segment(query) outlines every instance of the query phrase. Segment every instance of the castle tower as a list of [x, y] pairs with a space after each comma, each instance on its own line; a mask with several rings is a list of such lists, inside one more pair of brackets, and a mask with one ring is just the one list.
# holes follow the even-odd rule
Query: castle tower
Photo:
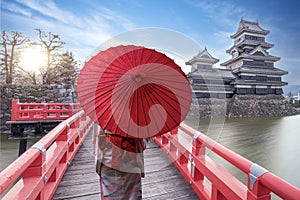
[[190, 81], [192, 89], [193, 98], [231, 98], [233, 94], [233, 86], [230, 84], [235, 78], [229, 69], [217, 69], [212, 66], [220, 60], [215, 58], [205, 49], [200, 52], [190, 60], [186, 62], [186, 65], [191, 65], [191, 72], [187, 76]]
[[274, 67], [274, 63], [281, 59], [280, 57], [272, 56], [267, 51], [275, 45], [265, 42], [265, 38], [269, 33], [271, 31], [261, 28], [257, 22], [248, 21], [241, 19], [236, 33], [230, 36], [234, 41], [233, 46], [225, 52], [227, 52], [233, 57], [220, 65], [224, 66], [228, 69], [231, 69], [236, 78], [232, 83], [234, 85], [236, 94], [257, 94], [261, 95], [268, 94], [276, 94], [280, 95], [283, 93], [282, 86], [287, 85], [287, 83], [282, 81], [282, 76], [288, 72]]

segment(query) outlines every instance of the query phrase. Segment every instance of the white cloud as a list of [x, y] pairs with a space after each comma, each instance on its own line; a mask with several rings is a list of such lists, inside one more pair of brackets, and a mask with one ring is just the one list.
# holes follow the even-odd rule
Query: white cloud
[[191, 4], [193, 6], [200, 9], [206, 16], [214, 20], [215, 22], [224, 23], [225, 25], [234, 26], [236, 25], [236, 20], [237, 16], [240, 17], [244, 16], [247, 12], [247, 10], [232, 3], [230, 3], [226, 1], [218, 1], [220, 2], [214, 1], [206, 1], [188, 0], [187, 2]]
[[106, 19], [114, 23], [118, 23], [126, 30], [133, 29], [135, 27], [133, 23], [129, 20], [123, 16], [107, 8], [101, 8], [102, 13], [101, 15]]
[[74, 26], [80, 27], [84, 24], [80, 18], [76, 15], [70, 12], [65, 10], [61, 10], [55, 3], [53, 0], [42, 1], [30, 0], [17, 0], [17, 2], [39, 13], [50, 18], [54, 19], [66, 24]]
[[23, 8], [18, 5], [8, 2], [4, 1], [2, 2], [1, 3], [1, 7], [15, 13], [18, 13], [25, 16], [30, 17], [31, 17], [32, 13], [28, 10], [30, 9]]
[[[42, 1], [30, 0], [16, 0], [21, 4], [43, 15], [56, 20], [69, 26], [73, 26], [79, 28], [87, 28], [87, 25], [96, 26], [94, 25], [100, 26], [109, 30], [113, 23], [121, 27], [126, 30], [131, 29], [134, 27], [133, 23], [125, 17], [107, 8], [96, 5], [90, 5], [93, 6], [90, 13], [85, 13], [87, 14], [83, 16], [81, 12], [80, 18], [77, 13], [74, 13], [66, 10], [62, 10], [53, 0]], [[92, 19], [94, 22], [90, 23]]]

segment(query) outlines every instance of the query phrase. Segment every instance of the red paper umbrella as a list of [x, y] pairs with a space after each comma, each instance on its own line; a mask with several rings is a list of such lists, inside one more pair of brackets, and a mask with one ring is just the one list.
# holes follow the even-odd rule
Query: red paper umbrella
[[130, 45], [132, 46], [122, 46], [112, 47], [104, 51], [100, 52], [89, 60], [85, 65], [81, 71], [78, 80], [77, 88], [78, 92], [78, 98], [84, 110], [92, 119], [97, 120], [101, 127], [115, 134], [127, 137], [132, 137], [145, 138], [166, 133], [179, 125], [184, 119], [189, 111], [191, 100], [191, 91], [188, 79], [177, 64], [171, 59], [164, 54], [148, 48]]

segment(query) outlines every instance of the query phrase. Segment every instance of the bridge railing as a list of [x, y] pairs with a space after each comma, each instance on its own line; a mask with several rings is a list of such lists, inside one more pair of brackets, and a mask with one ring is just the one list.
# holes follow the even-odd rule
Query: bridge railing
[[92, 122], [89, 118], [85, 116], [83, 111], [80, 111], [58, 125], [29, 149], [25, 152], [6, 168], [0, 172], [0, 194], [4, 195], [3, 199], [51, 199], [55, 192], [68, 166], [72, 160], [88, 132], [93, 130]]
[[64, 120], [68, 118], [80, 110], [79, 107], [79, 103], [48, 103], [44, 102], [38, 103], [19, 103], [19, 99], [13, 99], [12, 102], [12, 106], [11, 121], [25, 121], [46, 120]]
[[[202, 200], [212, 199], [231, 200], [239, 199], [256, 200], [266, 200], [271, 199], [271, 191], [283, 199], [300, 199], [300, 189], [292, 185], [258, 165], [250, 161], [220, 144], [203, 134], [182, 123], [178, 129], [173, 130], [169, 133], [154, 138], [156, 142], [168, 156], [181, 173], [186, 180], [191, 186], [197, 195]], [[247, 186], [240, 181], [208, 156], [206, 155], [207, 149], [212, 151], [221, 157], [246, 174], [248, 178]], [[192, 142], [189, 144], [191, 148], [187, 148], [187, 140], [183, 142], [184, 138], [181, 134], [185, 134], [192, 138]]]

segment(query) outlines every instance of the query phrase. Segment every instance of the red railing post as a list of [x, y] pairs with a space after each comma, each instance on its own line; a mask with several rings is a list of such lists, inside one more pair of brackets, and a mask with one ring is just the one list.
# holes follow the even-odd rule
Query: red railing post
[[171, 135], [175, 135], [178, 134], [178, 127], [175, 128], [170, 131]]
[[41, 176], [44, 172], [45, 167], [44, 165], [46, 158], [45, 160], [46, 155], [46, 151], [42, 144], [38, 143], [37, 143], [30, 148], [36, 148], [40, 150], [40, 154], [39, 155], [32, 163], [23, 173], [23, 178], [34, 176]]
[[204, 178], [204, 175], [200, 172], [196, 166], [194, 166], [194, 172], [193, 179], [194, 181], [198, 181], [202, 180], [203, 182]]
[[270, 190], [261, 184], [259, 180], [257, 180], [255, 184], [254, 182], [254, 186], [252, 190], [250, 189], [248, 189], [247, 196], [247, 200], [270, 200], [271, 198], [270, 192], [271, 192]]
[[[171, 140], [170, 143], [169, 150], [172, 155], [176, 152], [177, 148]], [[169, 137], [173, 137], [172, 138], [176, 135], [178, 134], [178, 127], [174, 128], [174, 129], [170, 131]]]
[[162, 135], [161, 137], [162, 141], [162, 145], [165, 145], [169, 143], [169, 136], [170, 138], [169, 133], [166, 134]]
[[41, 102], [42, 106], [42, 119], [45, 120], [47, 119], [47, 113], [46, 108], [47, 106], [45, 101], [43, 101]]
[[193, 156], [197, 157], [199, 156], [203, 158], [204, 158], [205, 154], [205, 147], [203, 143], [199, 140], [199, 136], [200, 137], [202, 133], [198, 132], [196, 132], [193, 137], [192, 145], [191, 164], [191, 176], [193, 180], [199, 182], [204, 180], [204, 176], [195, 165], [194, 161], [193, 160]]
[[[75, 121], [70, 124], [70, 128], [74, 128], [79, 127], [80, 123], [81, 123], [81, 119], [82, 117], [79, 118], [75, 120]], [[83, 120], [82, 119], [82, 121], [83, 121]]]
[[269, 171], [260, 166], [254, 163], [253, 163], [250, 168], [250, 171], [248, 175], [248, 184], [247, 199], [250, 200], [269, 200], [271, 199], [270, 190], [261, 184], [259, 178], [265, 174], [266, 173]]
[[[46, 150], [43, 144], [41, 143], [36, 143], [30, 148], [34, 149], [38, 149], [39, 151], [39, 155], [32, 163], [23, 173], [22, 176], [24, 184], [25, 183], [29, 181], [31, 177], [37, 177], [38, 179], [42, 179], [42, 183], [39, 184], [36, 191], [32, 191], [33, 195], [32, 197], [27, 197], [29, 196], [25, 197], [31, 199], [33, 198], [37, 200], [43, 200], [44, 198], [44, 186], [47, 179], [47, 177], [46, 176], [42, 177], [45, 173], [46, 165], [45, 166], [46, 160]], [[30, 193], [29, 191], [33, 189], [31, 188], [26, 188], [25, 190], [27, 194], [31, 194]], [[40, 191], [37, 195], [37, 197], [34, 196], [34, 192], [39, 191], [40, 189]]]
[[179, 157], [178, 162], [180, 165], [185, 164], [189, 163], [188, 162], [188, 160], [183, 153], [179, 152]]
[[19, 104], [18, 106], [19, 100], [20, 99], [13, 99], [12, 102], [12, 108], [11, 117], [11, 121], [16, 121], [18, 119], [18, 115], [20, 108]]
[[211, 200], [228, 200], [218, 189], [218, 187], [215, 187], [213, 184], [212, 189]]
[[201, 142], [198, 138], [200, 137], [202, 133], [201, 133], [197, 131], [194, 135], [193, 137], [192, 148], [192, 152], [195, 156], [199, 156], [199, 154], [202, 158], [205, 154], [205, 145], [202, 143]]
[[68, 139], [69, 134], [68, 136], [70, 125], [66, 123], [64, 129], [63, 130], [59, 135], [56, 140], [57, 141], [67, 141]]
[[170, 148], [169, 146], [170, 152], [171, 153], [175, 153], [177, 149], [177, 148], [172, 141], [171, 143], [170, 141]]

